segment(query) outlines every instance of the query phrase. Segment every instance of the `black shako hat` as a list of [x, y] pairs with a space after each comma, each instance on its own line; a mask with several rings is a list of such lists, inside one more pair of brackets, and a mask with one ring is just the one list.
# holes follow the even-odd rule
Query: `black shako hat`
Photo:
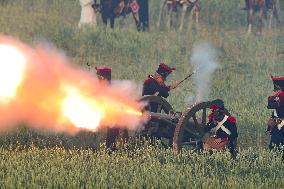
[[224, 110], [224, 104], [223, 100], [219, 99], [214, 99], [216, 100], [211, 101], [211, 104], [210, 109], [213, 110]]
[[211, 105], [210, 108], [213, 112], [213, 119], [219, 121], [221, 121], [224, 117], [225, 113], [224, 115], [224, 104], [223, 100], [219, 99], [214, 99], [216, 100], [211, 101]]
[[165, 78], [174, 70], [176, 69], [174, 68], [172, 68], [163, 63], [160, 63], [158, 69], [157, 68], [156, 73], [160, 74], [161, 76]]

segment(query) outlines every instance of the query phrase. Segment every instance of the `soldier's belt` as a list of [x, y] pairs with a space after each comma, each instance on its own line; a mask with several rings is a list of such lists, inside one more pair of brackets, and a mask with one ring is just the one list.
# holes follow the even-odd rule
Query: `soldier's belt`
[[276, 123], [281, 123], [284, 119], [284, 118], [273, 117], [269, 119], [273, 119]]
[[284, 119], [281, 119], [283, 120], [279, 123], [278, 121], [279, 124], [277, 125], [278, 129], [278, 130], [282, 130], [281, 129], [284, 125]]

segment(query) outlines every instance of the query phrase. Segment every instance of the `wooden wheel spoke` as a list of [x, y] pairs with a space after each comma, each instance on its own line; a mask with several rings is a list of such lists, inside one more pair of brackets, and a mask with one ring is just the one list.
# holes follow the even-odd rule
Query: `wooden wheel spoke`
[[199, 138], [199, 134], [195, 134], [198, 133], [200, 132], [200, 129], [196, 127], [197, 128], [194, 128], [184, 127], [184, 131], [185, 131], [195, 136], [198, 136]]
[[190, 127], [186, 127], [185, 126], [184, 131], [186, 131], [190, 133], [192, 132], [192, 129], [188, 128]]
[[198, 127], [199, 125], [198, 121], [196, 117], [196, 113], [192, 116], [195, 126]]
[[182, 131], [183, 135], [185, 132], [190, 133], [190, 134], [196, 136], [194, 137], [199, 137], [200, 129], [198, 126], [199, 125], [194, 125], [194, 127], [191, 123], [190, 125], [189, 119], [186, 125], [186, 126], [183, 127], [183, 133]]
[[203, 127], [206, 123], [206, 108], [203, 108], [202, 115], [202, 125]]
[[161, 113], [162, 109], [162, 105], [160, 104], [158, 104], [157, 111], [157, 113]]

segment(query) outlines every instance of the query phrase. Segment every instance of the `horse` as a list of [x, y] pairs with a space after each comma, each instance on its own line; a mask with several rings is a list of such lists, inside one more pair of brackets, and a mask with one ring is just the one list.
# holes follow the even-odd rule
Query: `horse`
[[95, 2], [94, 7], [98, 8], [99, 6], [99, 11], [101, 12], [102, 19], [104, 24], [107, 25], [108, 23], [108, 19], [110, 22], [110, 26], [113, 30], [114, 27], [115, 19], [116, 18], [120, 16], [124, 16], [124, 17], [128, 14], [132, 13], [136, 26], [138, 31], [142, 30], [143, 31], [147, 30], [149, 26], [148, 7], [148, 0], [101, 0], [99, 5]]
[[[278, 4], [277, 0], [245, 0], [247, 13], [247, 20], [248, 26], [247, 33], [251, 33], [252, 29], [253, 13], [258, 11], [259, 12], [258, 19], [259, 20], [258, 33], [262, 33], [263, 25], [263, 19], [266, 17], [268, 17], [269, 22], [268, 27], [270, 31], [272, 27], [272, 22], [273, 16], [280, 22], [278, 14], [277, 6]], [[269, 12], [269, 16], [268, 14]]]
[[176, 13], [179, 6], [182, 10], [179, 28], [179, 31], [182, 31], [186, 14], [189, 14], [189, 18], [195, 16], [195, 22], [198, 26], [199, 21], [199, 17], [200, 7], [198, 3], [198, 0], [161, 0], [159, 17], [158, 18], [157, 24], [157, 28], [160, 28], [160, 25], [163, 12], [167, 4], [167, 21], [166, 25], [169, 30], [172, 24], [172, 16], [175, 11]]

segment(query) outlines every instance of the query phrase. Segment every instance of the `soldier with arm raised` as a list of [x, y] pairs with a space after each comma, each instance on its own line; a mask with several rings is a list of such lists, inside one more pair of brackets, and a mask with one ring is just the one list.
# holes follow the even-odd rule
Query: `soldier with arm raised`
[[[163, 63], [160, 63], [159, 66], [154, 75], [149, 75], [147, 79], [144, 82], [143, 87], [142, 96], [147, 95], [153, 95], [160, 96], [166, 98], [170, 95], [169, 94], [170, 90], [175, 88], [176, 86], [176, 84], [170, 85], [169, 86], [165, 84], [165, 82], [167, 78], [172, 72], [176, 68], [172, 68]], [[156, 112], [157, 110], [157, 105], [152, 103], [151, 105], [150, 103], [151, 110], [149, 111]]]

